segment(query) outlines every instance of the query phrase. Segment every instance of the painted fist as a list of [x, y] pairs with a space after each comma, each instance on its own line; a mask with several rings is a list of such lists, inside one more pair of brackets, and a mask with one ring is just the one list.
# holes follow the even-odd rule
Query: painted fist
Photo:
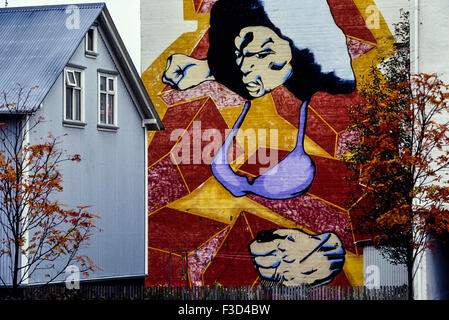
[[200, 60], [181, 54], [174, 54], [167, 59], [167, 64], [166, 69], [162, 77], [162, 82], [169, 85], [175, 89], [180, 90], [185, 90], [194, 87], [207, 80], [214, 80], [214, 77], [210, 75], [210, 71], [207, 60]]
[[342, 269], [345, 261], [345, 251], [339, 238], [336, 234], [330, 232], [317, 235], [310, 235], [296, 229], [275, 229], [267, 231], [262, 231], [258, 235], [249, 245], [249, 249], [253, 262], [262, 278], [266, 280], [274, 281], [286, 286], [315, 285], [322, 285], [330, 283]]

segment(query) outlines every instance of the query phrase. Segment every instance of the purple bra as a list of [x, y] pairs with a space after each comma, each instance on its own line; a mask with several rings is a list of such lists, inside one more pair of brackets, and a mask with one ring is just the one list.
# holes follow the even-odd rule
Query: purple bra
[[231, 132], [214, 158], [211, 164], [211, 170], [216, 179], [232, 194], [236, 197], [241, 197], [251, 193], [269, 199], [277, 200], [284, 199], [289, 199], [305, 193], [309, 188], [314, 180], [315, 172], [315, 166], [311, 158], [305, 151], [303, 147], [307, 117], [307, 111], [308, 101], [304, 101], [301, 105], [297, 143], [294, 149], [283, 159], [275, 166], [271, 168], [263, 174], [250, 181], [245, 177], [234, 172], [228, 162], [227, 155], [240, 128], [251, 106], [250, 102], [246, 103]]

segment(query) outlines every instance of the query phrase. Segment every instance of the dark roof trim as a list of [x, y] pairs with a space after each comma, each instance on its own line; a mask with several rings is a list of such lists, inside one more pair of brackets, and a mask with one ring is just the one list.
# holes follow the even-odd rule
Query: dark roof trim
[[97, 72], [110, 75], [113, 76], [117, 76], [121, 74], [119, 72], [105, 69], [98, 68], [97, 71]]
[[[164, 127], [156, 111], [146, 90], [127, 50], [122, 40], [106, 6], [105, 6], [98, 18], [101, 27], [107, 40], [106, 44], [123, 76], [126, 85], [134, 101], [143, 120], [143, 123], [152, 123], [151, 127], [144, 125], [150, 130], [164, 130]], [[153, 119], [155, 121], [146, 121]]]
[[66, 65], [66, 67], [71, 68], [83, 70], [88, 69], [84, 66], [79, 65], [75, 64], [69, 63]]

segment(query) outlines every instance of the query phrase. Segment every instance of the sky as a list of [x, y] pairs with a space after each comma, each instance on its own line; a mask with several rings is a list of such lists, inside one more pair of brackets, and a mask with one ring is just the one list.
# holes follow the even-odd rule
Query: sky
[[[136, 67], [137, 70], [145, 70], [157, 56], [181, 34], [185, 32], [196, 30], [196, 24], [191, 21], [184, 21], [183, 16], [183, 0], [7, 0], [10, 7], [83, 3], [105, 2], [111, 15]], [[391, 27], [392, 22], [397, 20], [400, 7], [407, 3], [408, 0], [395, 0], [394, 4], [389, 0], [375, 0], [375, 2], [383, 14], [389, 13], [385, 17]], [[147, 33], [144, 38], [145, 45], [147, 45], [142, 55], [141, 50], [141, 22], [140, 7], [141, 1], [145, 3], [145, 10], [149, 15], [143, 25]], [[4, 6], [5, 0], [0, 0], [0, 7]]]
[[[183, 0], [8, 0], [8, 7], [35, 6], [44, 5], [67, 4], [105, 2], [117, 28], [137, 69], [142, 71], [146, 69], [159, 55], [166, 48], [180, 35], [185, 32], [196, 30], [196, 23], [190, 21], [186, 22], [183, 17]], [[141, 52], [141, 21], [140, 6], [141, 2], [145, 1], [146, 20], [144, 24], [147, 34], [145, 38], [145, 43], [148, 47], [144, 50], [143, 59]], [[0, 0], [0, 7], [5, 6], [5, 0]]]

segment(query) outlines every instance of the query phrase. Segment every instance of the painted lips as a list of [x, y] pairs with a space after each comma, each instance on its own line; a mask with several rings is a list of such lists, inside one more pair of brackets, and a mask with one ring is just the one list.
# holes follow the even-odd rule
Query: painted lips
[[255, 80], [257, 81], [253, 81], [245, 83], [246, 88], [251, 96], [260, 96], [261, 92], [263, 92], [263, 83], [259, 80]]

